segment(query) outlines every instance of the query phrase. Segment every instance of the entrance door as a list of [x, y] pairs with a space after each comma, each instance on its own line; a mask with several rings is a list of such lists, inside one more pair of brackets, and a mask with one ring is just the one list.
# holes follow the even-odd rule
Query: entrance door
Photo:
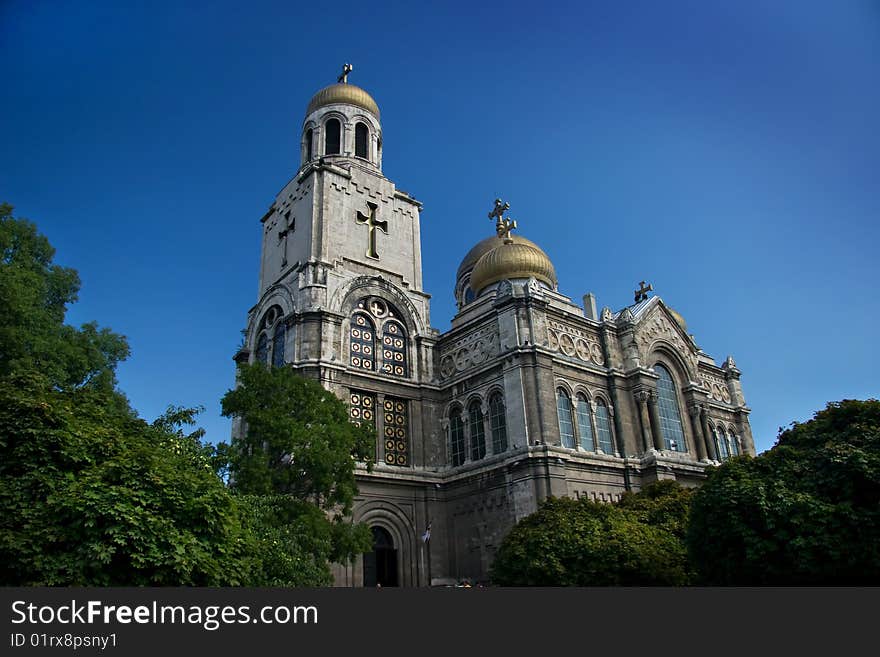
[[364, 587], [374, 587], [379, 585], [383, 587], [390, 586], [394, 587], [398, 586], [397, 571], [397, 553], [391, 535], [384, 529], [380, 527], [371, 528], [373, 539], [373, 552], [364, 555], [363, 559], [364, 567]]

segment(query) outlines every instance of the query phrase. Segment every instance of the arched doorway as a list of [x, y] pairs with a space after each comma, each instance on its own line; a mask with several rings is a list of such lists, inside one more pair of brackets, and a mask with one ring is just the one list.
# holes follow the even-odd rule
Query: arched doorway
[[384, 587], [390, 586], [394, 587], [398, 586], [397, 564], [397, 551], [392, 538], [388, 531], [383, 528], [375, 526], [371, 528], [373, 539], [373, 552], [364, 554], [363, 558], [364, 570], [364, 587], [373, 587], [380, 585]]

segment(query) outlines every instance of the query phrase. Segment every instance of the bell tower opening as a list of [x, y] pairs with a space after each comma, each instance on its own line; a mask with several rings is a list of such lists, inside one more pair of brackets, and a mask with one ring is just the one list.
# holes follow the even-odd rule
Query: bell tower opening
[[363, 571], [364, 587], [375, 587], [379, 585], [383, 587], [399, 587], [397, 571], [397, 551], [392, 538], [388, 531], [383, 528], [375, 526], [371, 528], [373, 539], [373, 551], [363, 555]]

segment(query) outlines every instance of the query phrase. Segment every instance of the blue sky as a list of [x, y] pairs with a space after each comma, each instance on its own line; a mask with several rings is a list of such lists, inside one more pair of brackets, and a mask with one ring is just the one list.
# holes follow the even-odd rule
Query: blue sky
[[298, 168], [299, 130], [311, 94], [334, 81], [343, 62], [354, 63], [350, 81], [369, 90], [382, 108], [385, 175], [425, 204], [422, 220], [424, 283], [432, 298], [432, 324], [446, 331], [454, 310], [452, 290], [457, 263], [472, 244], [493, 231], [486, 215], [496, 197], [507, 199], [524, 235], [539, 243], [555, 262], [562, 292], [576, 299], [593, 290], [600, 305], [620, 309], [642, 278], [685, 317], [700, 346], [720, 362], [731, 353], [741, 370], [758, 451], [771, 447], [779, 426], [806, 419], [832, 399], [878, 397], [878, 239], [880, 232], [880, 4], [871, 1], [787, 2], [364, 3], [224, 2], [59, 2], [7, 0], [0, 5], [0, 77], [5, 95], [0, 114], [0, 197], [36, 223], [57, 249], [57, 262], [78, 269], [83, 283], [80, 300], [68, 313], [71, 324], [94, 320], [128, 336], [134, 354], [119, 369], [120, 384], [142, 416], [151, 420], [169, 404], [205, 406], [201, 421], [212, 441], [229, 439], [229, 421], [219, 416], [219, 400], [234, 381], [233, 361], [248, 310], [256, 301], [261, 217], [276, 193]]

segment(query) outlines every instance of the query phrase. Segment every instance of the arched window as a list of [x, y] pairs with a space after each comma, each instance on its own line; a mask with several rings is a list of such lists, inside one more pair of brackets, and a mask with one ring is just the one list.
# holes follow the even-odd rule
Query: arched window
[[719, 426], [713, 428], [713, 434], [717, 453], [719, 460], [726, 460], [730, 456], [727, 439], [723, 427]]
[[367, 127], [363, 122], [358, 122], [355, 127], [355, 156], [363, 158], [368, 158], [368, 146], [369, 132]]
[[558, 420], [562, 446], [568, 448], [574, 448], [575, 444], [571, 402], [567, 392], [560, 387], [557, 391], [557, 404]]
[[496, 454], [506, 451], [508, 446], [506, 428], [506, 420], [504, 402], [501, 393], [494, 393], [490, 399], [489, 406], [493, 448], [493, 453]]
[[469, 416], [469, 424], [471, 444], [471, 459], [475, 461], [485, 457], [486, 450], [484, 424], [484, 418], [480, 400], [475, 400], [470, 403], [468, 410]]
[[604, 453], [609, 454], [614, 454], [615, 452], [613, 445], [610, 417], [609, 412], [604, 400], [599, 399], [597, 402], [595, 416], [597, 435], [600, 450]]
[[473, 302], [476, 297], [474, 292], [470, 285], [466, 285], [464, 293], [464, 300], [465, 304]]
[[589, 402], [583, 394], [577, 394], [576, 411], [577, 426], [581, 448], [588, 451], [594, 451], [595, 449], [591, 423], [591, 411]]
[[313, 129], [310, 128], [306, 133], [306, 158], [305, 158], [307, 162], [313, 160]]
[[408, 376], [406, 355], [407, 349], [407, 343], [406, 332], [402, 325], [394, 321], [389, 321], [384, 325], [382, 343], [382, 350], [383, 359], [382, 372], [394, 376]]
[[375, 334], [373, 325], [370, 319], [363, 313], [355, 313], [352, 317], [350, 329], [350, 364], [358, 369], [375, 370]]
[[738, 438], [734, 432], [730, 430], [729, 436], [731, 447], [731, 455], [736, 456], [741, 455], [741, 452], [739, 444]]
[[325, 155], [340, 154], [341, 136], [341, 126], [339, 120], [331, 117], [325, 124]]
[[657, 387], [659, 416], [666, 449], [683, 452], [687, 451], [684, 437], [676, 388], [670, 372], [662, 365], [657, 364], [654, 368], [659, 377]]
[[450, 435], [450, 442], [452, 461], [452, 466], [458, 466], [464, 463], [465, 457], [465, 449], [464, 426], [462, 415], [461, 408], [456, 408], [451, 414], [449, 427]]
[[258, 338], [255, 357], [257, 362], [263, 363], [264, 365], [268, 365], [268, 350], [269, 352], [268, 335], [263, 331]]
[[272, 348], [272, 366], [279, 367], [284, 364], [285, 330], [284, 322], [279, 321], [277, 324], [274, 332]]

